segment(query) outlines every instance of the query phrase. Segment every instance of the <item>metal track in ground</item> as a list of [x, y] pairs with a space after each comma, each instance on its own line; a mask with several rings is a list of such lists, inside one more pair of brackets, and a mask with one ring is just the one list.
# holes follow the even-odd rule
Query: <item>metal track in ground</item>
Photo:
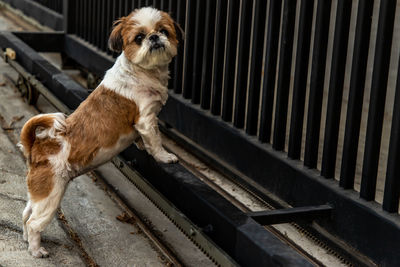
[[218, 266], [238, 266], [230, 256], [228, 255], [211, 240], [207, 236], [203, 234], [201, 229], [200, 229], [193, 223], [171, 203], [165, 198], [149, 183], [128, 165], [121, 157], [118, 156], [112, 159], [112, 163], [148, 198], [164, 215], [168, 217], [170, 221], [174, 223], [178, 228], [182, 232], [206, 255]]
[[146, 223], [142, 219], [142, 218], [135, 213], [114, 191], [107, 183], [107, 182], [103, 180], [102, 176], [93, 171], [87, 174], [95, 179], [99, 183], [104, 187], [106, 194], [122, 208], [129, 218], [133, 218], [135, 223], [138, 227], [151, 241], [155, 246], [159, 250], [169, 263], [166, 265], [179, 267], [183, 265], [174, 253], [158, 238], [156, 236]]

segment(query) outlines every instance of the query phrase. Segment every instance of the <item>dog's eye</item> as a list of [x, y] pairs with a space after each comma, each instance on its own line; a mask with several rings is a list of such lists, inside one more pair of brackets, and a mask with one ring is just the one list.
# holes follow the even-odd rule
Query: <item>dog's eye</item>
[[165, 35], [167, 38], [169, 36], [169, 32], [165, 29], [161, 29], [160, 32], [161, 33]]
[[139, 46], [142, 42], [145, 36], [144, 34], [140, 33], [137, 35], [136, 36], [134, 40]]

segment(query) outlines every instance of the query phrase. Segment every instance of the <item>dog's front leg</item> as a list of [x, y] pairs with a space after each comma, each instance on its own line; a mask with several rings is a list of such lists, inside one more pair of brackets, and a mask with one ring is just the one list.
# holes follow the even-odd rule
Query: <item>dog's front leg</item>
[[141, 116], [139, 120], [136, 124], [135, 127], [138, 132], [143, 140], [144, 146], [147, 152], [153, 156], [157, 161], [165, 163], [170, 163], [177, 162], [178, 158], [173, 154], [166, 151], [162, 146], [162, 142], [158, 127], [158, 120], [155, 114], [153, 113], [146, 116]]

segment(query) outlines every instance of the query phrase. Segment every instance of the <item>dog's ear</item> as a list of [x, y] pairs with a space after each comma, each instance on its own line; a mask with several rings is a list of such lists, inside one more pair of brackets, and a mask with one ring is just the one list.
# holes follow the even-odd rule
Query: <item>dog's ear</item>
[[109, 49], [113, 51], [118, 53], [122, 51], [123, 47], [122, 29], [124, 25], [125, 21], [125, 17], [123, 17], [113, 22], [113, 29], [110, 35], [108, 42]]
[[185, 34], [182, 28], [178, 23], [174, 21], [174, 26], [176, 34], [177, 32], [177, 37], [178, 41], [184, 41], [185, 37]]

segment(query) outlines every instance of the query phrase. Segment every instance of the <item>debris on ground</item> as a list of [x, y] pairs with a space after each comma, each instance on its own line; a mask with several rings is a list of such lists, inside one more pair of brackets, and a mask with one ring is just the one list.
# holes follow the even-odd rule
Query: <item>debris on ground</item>
[[124, 211], [122, 214], [117, 216], [116, 219], [122, 222], [128, 223], [130, 224], [134, 224], [136, 222], [135, 218], [134, 218], [128, 214], [128, 213]]

